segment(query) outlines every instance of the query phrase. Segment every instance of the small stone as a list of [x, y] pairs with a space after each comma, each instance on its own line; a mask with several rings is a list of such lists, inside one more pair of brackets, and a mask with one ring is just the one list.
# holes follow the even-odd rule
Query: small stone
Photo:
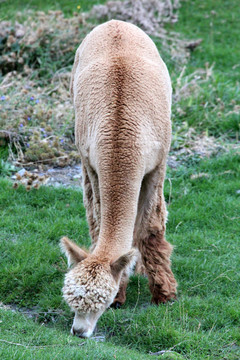
[[174, 169], [178, 167], [179, 165], [179, 163], [174, 156], [169, 156], [167, 162], [167, 163], [169, 167]]
[[24, 175], [26, 171], [26, 169], [24, 168], [22, 169], [16, 173], [22, 177], [23, 175], [24, 177]]
[[57, 182], [55, 182], [54, 186], [57, 188], [61, 186], [61, 183]]
[[16, 29], [15, 36], [18, 38], [23, 37], [25, 35], [25, 31], [22, 29], [18, 29], [17, 31]]

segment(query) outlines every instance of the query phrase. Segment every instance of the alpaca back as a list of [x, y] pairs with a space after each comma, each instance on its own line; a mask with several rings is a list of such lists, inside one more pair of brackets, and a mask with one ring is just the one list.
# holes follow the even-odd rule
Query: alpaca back
[[169, 147], [171, 134], [170, 114], [171, 100], [171, 85], [167, 68], [159, 55], [155, 45], [152, 41], [144, 32], [134, 25], [120, 21], [113, 20], [95, 28], [84, 40], [77, 51], [72, 76], [71, 87], [76, 113], [76, 144], [83, 156], [89, 156], [93, 167], [97, 169], [105, 153], [121, 148], [132, 148], [132, 154], [127, 153], [136, 159], [140, 151], [146, 172], [154, 168], [158, 158], [167, 152]]

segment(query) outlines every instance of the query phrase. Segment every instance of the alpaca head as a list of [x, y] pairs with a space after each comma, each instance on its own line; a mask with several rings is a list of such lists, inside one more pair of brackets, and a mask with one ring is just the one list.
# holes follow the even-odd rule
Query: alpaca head
[[61, 248], [66, 255], [68, 260], [68, 266], [73, 265], [73, 268], [66, 274], [63, 289], [63, 297], [75, 313], [75, 315], [71, 331], [72, 334], [82, 337], [89, 337], [93, 332], [98, 319], [103, 313], [112, 303], [118, 291], [122, 271], [131, 263], [135, 256], [135, 251], [133, 250], [111, 262], [96, 257], [92, 254], [89, 254], [80, 248], [66, 237], [61, 239]]

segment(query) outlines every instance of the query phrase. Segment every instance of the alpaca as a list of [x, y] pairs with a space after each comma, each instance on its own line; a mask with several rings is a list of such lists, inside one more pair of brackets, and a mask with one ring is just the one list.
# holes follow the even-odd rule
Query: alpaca
[[134, 25], [121, 21], [112, 20], [98, 26], [87, 35], [77, 50], [73, 67], [70, 88], [76, 115], [75, 131], [76, 145], [80, 154], [82, 163], [84, 199], [92, 244], [89, 254], [64, 236], [61, 241], [61, 246], [68, 259], [68, 264], [73, 266], [66, 275], [63, 290], [63, 297], [75, 313], [71, 332], [81, 337], [90, 337], [101, 314], [111, 305], [118, 307], [123, 304], [126, 298], [126, 289], [131, 268], [139, 257], [138, 268], [143, 269], [148, 277], [150, 290], [152, 294], [152, 302], [156, 304], [163, 303], [175, 297], [177, 284], [172, 273], [170, 258], [172, 247], [165, 239], [165, 225], [167, 215], [163, 192], [166, 162], [171, 140], [171, 83], [167, 68], [160, 56], [154, 43], [144, 32]]

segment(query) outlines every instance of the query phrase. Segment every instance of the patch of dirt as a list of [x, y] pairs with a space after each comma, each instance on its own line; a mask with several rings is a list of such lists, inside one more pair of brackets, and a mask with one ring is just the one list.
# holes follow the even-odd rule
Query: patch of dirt
[[[57, 187], [63, 186], [64, 187], [73, 187], [80, 188], [82, 183], [82, 173], [81, 164], [78, 165], [56, 168], [49, 167], [48, 169], [36, 168], [30, 172], [23, 168], [10, 178], [15, 181], [13, 186], [16, 187], [21, 184], [25, 186], [28, 191], [33, 187], [37, 189], [42, 185], [52, 186]], [[35, 178], [34, 183], [32, 187], [31, 178]], [[40, 180], [44, 178], [44, 182]]]
[[6, 305], [1, 302], [0, 303], [0, 309], [9, 310], [13, 312], [18, 312], [23, 314], [27, 317], [34, 320], [38, 320], [39, 318], [43, 319], [44, 324], [45, 323], [49, 323], [50, 321], [54, 323], [56, 322], [58, 317], [64, 315], [64, 311], [60, 309], [58, 310], [51, 310], [43, 312], [38, 310], [40, 309], [36, 306], [31, 308], [24, 307], [20, 307], [14, 304], [10, 304]]
[[46, 173], [50, 176], [49, 180], [48, 185], [52, 185], [56, 187], [62, 186], [69, 187], [77, 187], [81, 186], [82, 182], [82, 171], [81, 164], [80, 164], [73, 166], [69, 166], [65, 168], [52, 168], [48, 169]]
[[220, 153], [228, 151], [231, 149], [236, 148], [236, 144], [224, 144], [219, 140], [218, 140], [213, 137], [209, 137], [203, 134], [200, 136], [195, 134], [195, 130], [190, 128], [188, 132], [186, 132], [181, 144], [177, 147], [172, 148], [168, 157], [168, 166], [171, 168], [176, 168], [181, 165], [188, 163], [197, 159], [199, 160], [205, 158], [209, 158]]

